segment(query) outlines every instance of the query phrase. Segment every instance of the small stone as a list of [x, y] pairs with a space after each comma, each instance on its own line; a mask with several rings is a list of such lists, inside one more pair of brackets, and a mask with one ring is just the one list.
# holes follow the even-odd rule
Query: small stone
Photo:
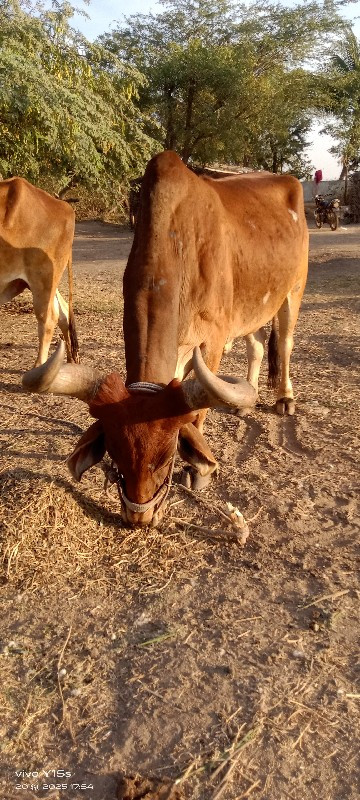
[[59, 678], [65, 677], [67, 675], [67, 671], [66, 668], [61, 668], [63, 669], [60, 669], [58, 674]]
[[151, 618], [146, 612], [142, 612], [142, 613], [134, 623], [136, 627], [140, 626], [144, 626], [150, 623], [151, 622]]
[[304, 651], [300, 650], [293, 650], [292, 654], [294, 658], [303, 659], [306, 657]]
[[24, 653], [24, 649], [16, 641], [12, 640], [11, 640], [8, 645], [7, 650], [12, 654], [22, 654]]

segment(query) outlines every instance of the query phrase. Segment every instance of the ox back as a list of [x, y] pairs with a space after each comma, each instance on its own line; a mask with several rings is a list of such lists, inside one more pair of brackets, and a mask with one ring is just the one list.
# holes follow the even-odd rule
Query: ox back
[[195, 345], [201, 345], [210, 370], [217, 371], [224, 346], [238, 336], [253, 335], [278, 313], [291, 292], [290, 315], [296, 318], [306, 280], [308, 251], [308, 232], [304, 213], [302, 187], [295, 178], [264, 173], [251, 173], [217, 180], [193, 174], [173, 152], [164, 152], [150, 161], [143, 180], [135, 237], [124, 276], [124, 326], [127, 378], [128, 382], [145, 381], [168, 383], [175, 375], [182, 379]]
[[[38, 324], [39, 348], [36, 364], [41, 364], [46, 361], [54, 329], [57, 321], [62, 331], [67, 349], [68, 360], [78, 361], [78, 346], [72, 308], [72, 247], [74, 234], [75, 218], [74, 212], [66, 202], [56, 199], [22, 179], [17, 177], [0, 182], [0, 305], [10, 300], [27, 288], [32, 292], [34, 309]], [[69, 307], [57, 288], [65, 267], [68, 267], [69, 279]]]

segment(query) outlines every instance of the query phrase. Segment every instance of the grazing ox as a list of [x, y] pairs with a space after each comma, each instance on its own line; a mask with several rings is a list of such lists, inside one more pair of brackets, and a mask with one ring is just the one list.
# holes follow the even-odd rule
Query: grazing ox
[[[78, 361], [78, 347], [71, 305], [72, 295], [72, 248], [75, 221], [74, 212], [68, 204], [52, 197], [44, 191], [36, 188], [23, 179], [16, 177], [0, 182], [0, 306], [21, 293], [24, 289], [29, 288], [32, 293], [34, 310], [38, 322], [39, 348], [35, 365], [40, 365], [46, 362], [53, 333], [57, 320], [64, 337], [68, 360]], [[57, 288], [66, 265], [69, 273], [69, 307]]]
[[[259, 371], [264, 349], [264, 325], [272, 319], [270, 378], [275, 382], [277, 340], [274, 319], [278, 317], [278, 348], [281, 365], [276, 407], [279, 414], [294, 413], [293, 392], [288, 370], [295, 326], [307, 276], [308, 240], [301, 185], [294, 177], [259, 173], [217, 180], [199, 177], [187, 169], [175, 153], [165, 152], [150, 160], [144, 177], [135, 236], [124, 277], [124, 327], [127, 379], [125, 385], [117, 372], [102, 377], [89, 368], [62, 364], [63, 354], [61, 346], [46, 365], [24, 375], [23, 386], [32, 391], [47, 391], [75, 396], [89, 403], [90, 413], [96, 420], [81, 438], [68, 461], [73, 476], [77, 479], [108, 452], [115, 465], [124, 521], [134, 524], [156, 523], [162, 515], [164, 498], [167, 494], [177, 445], [182, 458], [191, 465], [193, 485], [208, 481], [217, 464], [201, 433], [207, 407], [244, 408], [254, 405], [257, 397]], [[215, 376], [224, 350], [236, 336], [245, 336], [249, 363], [247, 381]], [[183, 380], [193, 367], [196, 378]]]

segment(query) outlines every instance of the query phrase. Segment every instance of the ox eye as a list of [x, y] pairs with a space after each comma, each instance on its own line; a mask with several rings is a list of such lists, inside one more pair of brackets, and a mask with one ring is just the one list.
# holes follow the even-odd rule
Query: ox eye
[[165, 453], [160, 457], [158, 461], [155, 465], [151, 465], [152, 467], [152, 471], [157, 471], [155, 470], [161, 469], [169, 465], [170, 465], [171, 461], [173, 457], [173, 453], [171, 452], [172, 451]]

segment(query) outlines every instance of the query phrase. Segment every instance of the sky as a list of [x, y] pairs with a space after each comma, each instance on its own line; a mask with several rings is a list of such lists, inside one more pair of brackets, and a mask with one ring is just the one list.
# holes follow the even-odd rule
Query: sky
[[[137, 13], [161, 12], [164, 7], [152, 0], [93, 0], [87, 5], [78, 0], [77, 7], [83, 8], [89, 16], [89, 20], [80, 15], [75, 16], [72, 23], [75, 27], [79, 28], [88, 39], [92, 40], [102, 33], [115, 27], [115, 23], [125, 16]], [[339, 177], [341, 169], [337, 160], [329, 153], [329, 149], [334, 142], [329, 135], [320, 134], [320, 130], [324, 128], [324, 122], [315, 122], [309, 137], [310, 144], [307, 150], [308, 156], [312, 162], [315, 169], [322, 169], [324, 180], [331, 180]], [[347, 18], [354, 23], [354, 31], [360, 39], [360, 1], [354, 2], [343, 9], [343, 16]], [[283, 5], [296, 5], [295, 0], [285, 0]]]

